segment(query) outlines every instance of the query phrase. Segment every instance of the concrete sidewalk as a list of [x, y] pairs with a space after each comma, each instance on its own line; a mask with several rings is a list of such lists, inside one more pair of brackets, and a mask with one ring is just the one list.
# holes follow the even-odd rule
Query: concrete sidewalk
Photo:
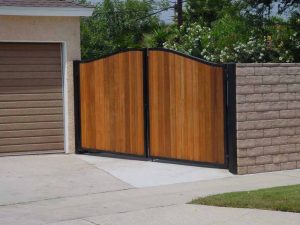
[[259, 224], [263, 225], [270, 224], [299, 224], [300, 214], [278, 212], [258, 210], [221, 208], [204, 206], [190, 205], [184, 204], [196, 197], [225, 192], [247, 190], [293, 184], [300, 184], [300, 170], [296, 170], [241, 176], [232, 176], [210, 180], [205, 180], [161, 186], [142, 188], [136, 188], [124, 182], [93, 165], [84, 161], [73, 155], [51, 155], [47, 156], [32, 156], [6, 157], [0, 158], [0, 225], [55, 224], [63, 225], [70, 224], [79, 225], [92, 224], [111, 225], [118, 224], [123, 225], [160, 224], [185, 224], [190, 225], [197, 224]]
[[275, 212], [263, 210], [238, 209], [191, 205], [175, 205], [148, 209], [122, 213], [92, 217], [70, 221], [65, 221], [65, 222], [50, 224], [53, 225], [93, 225], [97, 224], [102, 225], [178, 225], [252, 225], [266, 225], [270, 224], [275, 225], [299, 225], [299, 215], [294, 213]]

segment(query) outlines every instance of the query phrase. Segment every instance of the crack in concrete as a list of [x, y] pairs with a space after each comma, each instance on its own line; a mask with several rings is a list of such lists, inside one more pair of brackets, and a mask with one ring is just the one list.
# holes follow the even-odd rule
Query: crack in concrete
[[123, 211], [117, 211], [112, 213], [108, 213], [97, 216], [87, 217], [79, 218], [81, 219], [94, 224], [97, 225], [101, 225], [90, 220], [93, 219], [91, 218], [106, 216], [118, 214], [123, 214], [127, 213], [138, 212], [146, 210], [162, 208], [173, 206], [179, 205], [183, 205], [181, 204], [167, 204], [165, 205], [153, 206], [149, 207], [145, 207], [140, 209], [136, 209]]
[[100, 194], [110, 193], [124, 191], [135, 189], [137, 188], [126, 188], [122, 189], [113, 190], [98, 192], [75, 195], [65, 196], [60, 196], [51, 198], [47, 198], [43, 199], [29, 201], [23, 202], [12, 203], [6, 204], [0, 204], [0, 207], [14, 206], [17, 205], [25, 205], [29, 204], [34, 203], [45, 201], [58, 200], [58, 199], [73, 198], [85, 196], [88, 196]]
[[92, 221], [90, 221], [86, 218], [82, 218], [81, 220], [82, 220], [95, 225], [99, 225], [99, 224]]
[[65, 220], [63, 220], [55, 222], [47, 223], [49, 225], [56, 223], [69, 222], [69, 221], [78, 220], [82, 220], [90, 223], [96, 225], [101, 225], [93, 221], [91, 221], [92, 218], [106, 216], [118, 214], [122, 214], [134, 212], [137, 212], [145, 210], [160, 208], [171, 207], [169, 206], [183, 205], [181, 204], [166, 204], [164, 205], [155, 206], [140, 208], [141, 209], [137, 209], [122, 211], [118, 211], [111, 213], [107, 213], [100, 215], [85, 217], [78, 217], [72, 218]]

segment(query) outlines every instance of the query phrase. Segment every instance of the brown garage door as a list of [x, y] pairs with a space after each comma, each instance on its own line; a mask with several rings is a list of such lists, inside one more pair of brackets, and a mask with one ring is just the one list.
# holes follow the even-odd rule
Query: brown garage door
[[48, 44], [0, 43], [0, 155], [39, 152], [43, 153], [54, 152], [63, 152], [64, 146], [63, 121], [62, 75], [61, 70], [61, 50], [60, 44]]

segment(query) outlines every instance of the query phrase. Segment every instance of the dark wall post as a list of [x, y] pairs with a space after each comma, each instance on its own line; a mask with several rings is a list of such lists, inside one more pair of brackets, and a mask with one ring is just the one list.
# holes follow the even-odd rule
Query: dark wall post
[[237, 174], [237, 142], [236, 121], [236, 65], [233, 63], [228, 63], [230, 64], [226, 64], [227, 90], [227, 140], [228, 162], [229, 171], [232, 173]]

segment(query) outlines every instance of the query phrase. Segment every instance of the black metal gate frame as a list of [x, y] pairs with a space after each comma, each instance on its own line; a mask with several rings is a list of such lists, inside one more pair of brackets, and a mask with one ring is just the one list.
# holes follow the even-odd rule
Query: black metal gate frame
[[[139, 49], [134, 48], [130, 49], [127, 49], [120, 51], [94, 59], [86, 60], [77, 60], [73, 61], [74, 104], [75, 128], [75, 148], [76, 154], [81, 154], [86, 153], [97, 154], [101, 153], [107, 156], [123, 158], [131, 158], [143, 160], [148, 160], [165, 162], [190, 165], [211, 167], [228, 168], [231, 173], [237, 174], [237, 150], [236, 139], [237, 141], [236, 132], [236, 67], [235, 63], [219, 64], [206, 61], [205, 60], [188, 55], [173, 50], [160, 48], [145, 48]], [[223, 164], [208, 163], [174, 159], [159, 157], [152, 157], [150, 153], [151, 148], [150, 143], [150, 128], [149, 105], [149, 100], [148, 57], [148, 52], [152, 50], [170, 52], [212, 66], [222, 67], [224, 72], [223, 74], [224, 78], [224, 125], [225, 163]], [[143, 90], [144, 112], [144, 155], [140, 156], [128, 154], [112, 152], [104, 150], [88, 149], [82, 147], [81, 138], [80, 92], [80, 64], [109, 57], [124, 52], [128, 52], [131, 51], [143, 51]]]

